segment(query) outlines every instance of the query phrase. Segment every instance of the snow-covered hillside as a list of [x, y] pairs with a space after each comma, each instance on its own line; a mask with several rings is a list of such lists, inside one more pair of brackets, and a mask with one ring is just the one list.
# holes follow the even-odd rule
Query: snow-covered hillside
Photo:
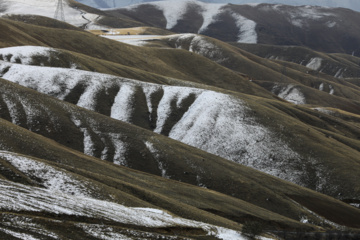
[[[57, 1], [51, 0], [2, 0], [0, 7], [2, 11], [0, 11], [0, 17], [4, 15], [18, 14], [21, 15], [38, 15], [47, 17], [54, 18], [57, 5]], [[73, 8], [65, 1], [63, 1], [63, 5], [65, 20], [68, 23], [78, 27], [86, 26], [86, 28], [91, 29], [98, 28], [94, 21], [101, 16], [94, 14], [88, 13], [82, 10]]]
[[[250, 0], [252, 1], [244, 0], [200, 0], [201, 2], [210, 3], [220, 3], [225, 4], [229, 3], [236, 4], [256, 3], [284, 4], [289, 5], [314, 5], [328, 7], [339, 7], [348, 8], [353, 10], [360, 11], [360, 2], [356, 0], [335, 1], [331, 0]], [[149, 0], [124, 0], [120, 1], [106, 0], [79, 0], [77, 1], [93, 7], [100, 8], [108, 8], [123, 7], [131, 5], [140, 3], [149, 2], [160, 1], [158, 0], [153, 1]], [[176, 0], [176, 2], [185, 1], [183, 0]]]
[[[143, 95], [146, 100], [146, 107], [148, 114], [148, 121], [154, 123], [154, 132], [166, 135], [174, 139], [222, 157], [260, 170], [281, 178], [297, 183], [302, 185], [302, 157], [291, 149], [281, 138], [281, 133], [273, 133], [249, 114], [250, 109], [245, 102], [237, 98], [211, 91], [188, 87], [167, 86], [142, 82], [108, 75], [72, 69], [31, 66], [23, 65], [29, 62], [30, 55], [35, 56], [30, 46], [4, 49], [0, 52], [13, 52], [13, 56], [19, 56], [19, 51], [24, 53], [17, 61], [24, 64], [16, 64], [8, 62], [0, 61], [0, 77], [63, 100], [75, 89], [81, 86], [84, 90], [78, 98], [76, 105], [96, 111], [98, 103], [97, 96], [102, 92], [113, 92], [112, 89], [117, 89], [114, 95], [109, 96], [113, 102], [110, 112], [110, 117], [127, 122], [133, 123], [134, 115], [137, 110], [135, 96]], [[126, 142], [113, 135], [112, 140], [117, 147], [116, 153], [112, 161], [118, 164], [127, 165], [123, 155], [126, 151]], [[96, 132], [96, 129], [82, 129], [84, 136], [84, 153], [94, 155], [92, 136], [88, 132]], [[181, 115], [177, 122], [171, 123], [174, 112]], [[55, 50], [49, 49], [33, 48], [39, 50], [38, 55]], [[81, 128], [81, 121], [75, 117], [72, 120], [77, 127]], [[38, 110], [29, 110], [28, 125], [31, 126], [32, 113]], [[17, 112], [11, 112], [13, 123], [17, 123]], [[106, 148], [101, 158], [106, 159]], [[12, 103], [4, 98], [5, 103]], [[320, 176], [322, 170], [318, 169]], [[324, 183], [319, 182], [319, 187]], [[160, 96], [160, 100], [155, 101]], [[29, 53], [27, 57], [25, 53]]]
[[[243, 239], [240, 233], [232, 230], [182, 218], [172, 215], [159, 209], [147, 208], [136, 208], [128, 207], [109, 201], [100, 200], [83, 194], [86, 187], [66, 173], [62, 170], [57, 170], [53, 167], [33, 159], [10, 152], [0, 151], [0, 157], [24, 174], [29, 176], [33, 179], [39, 181], [44, 181], [44, 187], [34, 187], [5, 180], [0, 180], [0, 211], [4, 212], [15, 211], [41, 212], [51, 214], [82, 217], [91, 217], [100, 219], [104, 221], [111, 221], [123, 224], [129, 224], [142, 227], [154, 228], [171, 227], [185, 227], [202, 229], [210, 235], [220, 239]], [[48, 230], [30, 218], [25, 218], [15, 215], [9, 215], [6, 219], [2, 216], [0, 227], [0, 236], [2, 232], [21, 239], [38, 239], [35, 236], [40, 234], [42, 238], [51, 237], [51, 239], [59, 239], [55, 231]], [[83, 223], [79, 227], [96, 239], [130, 239], [123, 235], [115, 229], [111, 231], [100, 225], [95, 225]], [[21, 233], [25, 229], [29, 230], [27, 234]], [[8, 230], [9, 226], [12, 230]]]

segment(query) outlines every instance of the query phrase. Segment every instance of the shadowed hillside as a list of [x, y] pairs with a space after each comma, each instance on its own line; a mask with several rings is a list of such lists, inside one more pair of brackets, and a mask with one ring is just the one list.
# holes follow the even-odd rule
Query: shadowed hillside
[[209, 4], [190, 0], [182, 1], [175, 9], [170, 1], [140, 4], [118, 9], [110, 9], [105, 12], [114, 16], [121, 14], [126, 15], [141, 22], [145, 25], [163, 28], [180, 33], [199, 33], [228, 42], [254, 43], [278, 45], [289, 45], [306, 46], [315, 50], [326, 52], [334, 52], [360, 55], [359, 44], [360, 40], [359, 29], [356, 23], [360, 21], [360, 13], [342, 8], [326, 8], [311, 6], [294, 6], [267, 4], [247, 4], [243, 5], [229, 4]]

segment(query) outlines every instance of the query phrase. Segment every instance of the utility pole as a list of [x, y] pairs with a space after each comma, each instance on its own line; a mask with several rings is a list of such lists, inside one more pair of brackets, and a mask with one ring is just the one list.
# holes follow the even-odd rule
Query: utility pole
[[65, 22], [65, 17], [63, 5], [63, 0], [58, 0], [58, 1], [54, 17], [55, 19]]

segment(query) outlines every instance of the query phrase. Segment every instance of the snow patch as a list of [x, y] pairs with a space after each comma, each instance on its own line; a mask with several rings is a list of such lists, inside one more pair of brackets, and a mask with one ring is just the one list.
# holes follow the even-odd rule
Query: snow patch
[[0, 231], [1, 231], [16, 238], [24, 240], [41, 240], [37, 238], [36, 239], [33, 235], [22, 233], [16, 232], [8, 229], [2, 228], [0, 226]]
[[111, 109], [111, 117], [122, 121], [130, 122], [133, 110], [133, 106], [132, 105], [134, 101], [135, 89], [135, 87], [131, 85], [122, 85], [116, 97], [113, 105]]
[[[298, 88], [291, 84], [287, 85], [289, 86], [283, 87], [275, 86], [273, 90], [271, 91], [274, 93], [278, 91], [279, 93], [276, 95], [279, 97], [287, 101], [298, 105], [302, 104], [306, 104], [306, 100], [304, 94]], [[280, 88], [280, 91], [277, 90]]]
[[[161, 210], [157, 211], [153, 209], [136, 208], [126, 207], [122, 205], [106, 201], [80, 196], [74, 196], [45, 189], [38, 188], [15, 183], [5, 180], [0, 179], [0, 210], [5, 211], [29, 211], [38, 212], [43, 211], [51, 213], [90, 217], [99, 219], [110, 220], [125, 224], [130, 224], [140, 226], [157, 228], [166, 227], [172, 227], [176, 226], [183, 227], [199, 228], [205, 230], [211, 236], [218, 236], [224, 239], [230, 236], [240, 236], [240, 234], [231, 229], [227, 229], [204, 223], [182, 218], [168, 214], [164, 214]], [[102, 231], [95, 231], [94, 235], [101, 234]], [[32, 239], [30, 234], [27, 239]], [[244, 238], [235, 238], [239, 240]], [[94, 228], [89, 230], [91, 232]], [[111, 237], [111, 235], [106, 237]]]
[[[9, 152], [4, 151], [0, 151], [0, 157], [8, 162], [33, 180], [37, 182], [42, 185], [50, 191], [57, 192], [61, 192], [69, 194], [73, 194], [79, 196], [90, 196], [86, 185], [80, 181], [75, 179], [70, 175], [63, 171], [58, 170], [51, 166], [36, 160], [21, 156], [17, 154]], [[37, 180], [41, 178], [41, 181]]]
[[340, 68], [336, 73], [334, 76], [336, 78], [343, 78], [343, 74], [344, 70], [343, 72], [344, 69]]
[[318, 107], [316, 108], [312, 108], [312, 109], [317, 111], [323, 113], [330, 115], [336, 114], [335, 113], [335, 112], [331, 110], [329, 110], [325, 108]]
[[90, 132], [87, 128], [83, 127], [82, 126], [81, 121], [73, 118], [72, 120], [75, 125], [79, 128], [82, 133], [83, 131], [84, 136], [83, 139], [84, 151], [83, 149], [84, 154], [91, 156], [94, 156], [95, 146], [95, 145], [92, 140], [92, 138]]
[[331, 17], [336, 16], [332, 13], [331, 13], [324, 11], [324, 8], [322, 8], [314, 6], [300, 6], [291, 10], [287, 9], [283, 9], [287, 7], [285, 6], [280, 6], [275, 10], [287, 12], [289, 16], [290, 22], [295, 26], [302, 28], [307, 26], [308, 24], [308, 20], [318, 21], [324, 18], [325, 17]]
[[199, 30], [198, 29], [198, 33], [201, 33], [205, 31], [211, 23], [212, 24], [215, 20], [216, 22], [216, 16], [218, 15], [222, 12], [221, 8], [226, 5], [222, 4], [200, 4], [202, 5], [202, 9], [203, 23]]
[[121, 139], [121, 135], [119, 134], [110, 134], [108, 135], [112, 138], [112, 142], [113, 144], [115, 149], [115, 153], [113, 159], [114, 164], [125, 166], [127, 165], [126, 155], [128, 147], [126, 143], [124, 143]]
[[321, 67], [323, 59], [322, 59], [318, 57], [314, 57], [316, 58], [312, 58], [308, 64], [305, 66], [313, 70], [317, 70]]
[[[294, 182], [300, 182], [301, 173], [295, 170], [289, 175], [278, 169], [290, 168], [289, 159], [297, 159], [301, 161], [299, 156], [288, 147], [287, 144], [278, 139], [269, 130], [257, 123], [255, 119], [248, 114], [249, 109], [244, 102], [226, 95], [209, 91], [205, 91], [200, 94], [192, 105], [170, 132], [169, 137], [208, 152], [239, 163], [249, 166], [278, 177]], [[281, 157], [275, 160], [274, 155]]]
[[178, 48], [183, 48], [183, 44], [185, 46], [189, 44], [189, 46], [188, 50], [197, 54], [201, 55], [214, 61], [220, 64], [228, 59], [227, 57], [223, 56], [223, 51], [217, 46], [206, 38], [195, 34], [180, 34], [176, 35], [171, 35], [169, 38], [170, 41], [175, 41], [175, 47]]
[[[25, 230], [28, 231], [32, 233], [36, 233], [36, 235], [42, 235], [42, 239], [46, 238], [47, 239], [60, 239], [58, 235], [55, 233], [48, 231], [45, 227], [40, 225], [33, 222], [33, 219], [23, 216], [17, 215], [8, 214], [0, 216], [0, 221], [2, 226], [7, 227], [15, 228], [21, 230], [27, 229]], [[28, 234], [22, 235], [24, 234], [13, 231], [9, 231], [8, 229], [0, 228], [0, 231], [2, 231], [11, 235], [15, 237], [19, 237], [21, 239], [26, 239], [24, 240], [32, 239], [33, 236], [32, 236]]]
[[[179, 1], [171, 0], [173, 1], [169, 1], [161, 2], [163, 1], [152, 2], [151, 5], [157, 8], [162, 11], [165, 17], [167, 22], [166, 29], [171, 29], [176, 26], [176, 25], [178, 21], [186, 12], [189, 3], [193, 2], [195, 1]], [[127, 8], [127, 9], [132, 10], [136, 10], [141, 4], [137, 5], [135, 5], [128, 7]]]
[[128, 44], [136, 46], [145, 46], [148, 42], [149, 41], [162, 38], [165, 36], [157, 35], [99, 35], [102, 37], [113, 40]]
[[145, 144], [148, 149], [153, 155], [158, 164], [158, 167], [161, 172], [161, 176], [168, 179], [171, 178], [167, 175], [165, 166], [163, 162], [161, 162], [159, 158], [160, 154], [159, 152], [154, 146], [151, 142], [146, 141]]
[[241, 43], [250, 43], [254, 44], [257, 43], [257, 38], [258, 38], [256, 30], [256, 22], [255, 22], [240, 15], [236, 13], [231, 13], [232, 17], [236, 20], [236, 24], [239, 29], [238, 42]]
[[332, 28], [336, 26], [338, 24], [336, 22], [330, 21], [326, 23], [327, 27]]
[[57, 52], [55, 49], [51, 48], [36, 46], [20, 46], [18, 47], [14, 47], [4, 48], [0, 49], [0, 59], [2, 59], [9, 62], [15, 63], [19, 63], [27, 65], [31, 65], [33, 62], [33, 58], [38, 56], [50, 58], [51, 51], [52, 52]]

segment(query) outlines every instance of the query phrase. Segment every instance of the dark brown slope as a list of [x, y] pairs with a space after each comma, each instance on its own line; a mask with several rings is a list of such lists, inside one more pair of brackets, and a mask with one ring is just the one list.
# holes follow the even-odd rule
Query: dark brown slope
[[[89, 33], [69, 30], [60, 30], [52, 28], [45, 28], [4, 19], [0, 19], [4, 31], [9, 31], [9, 35], [1, 36], [0, 40], [3, 47], [17, 46], [22, 45], [33, 45], [48, 46], [80, 53], [97, 58], [136, 68], [153, 73], [165, 76], [204, 84], [211, 85], [229, 90], [242, 92], [255, 95], [272, 98], [272, 95], [255, 84], [246, 80], [241, 76], [219, 65], [200, 56], [194, 55], [185, 51], [172, 50], [166, 51], [156, 49], [137, 47], [102, 38]], [[15, 37], [18, 33], [20, 37]], [[212, 74], [208, 74], [211, 70]]]
[[[283, 105], [277, 102], [276, 106], [286, 113], [284, 116], [278, 118], [279, 110], [270, 105], [269, 111], [261, 107], [267, 105], [267, 101], [256, 98], [246, 98], [253, 103], [249, 106], [258, 109], [251, 114], [264, 123], [264, 125], [272, 128], [274, 132], [279, 132], [280, 139], [281, 138], [286, 135], [286, 139], [297, 152], [301, 153], [304, 157], [304, 165], [301, 164], [300, 169], [310, 173], [317, 172], [315, 165], [310, 160], [310, 168], [305, 166], [311, 158], [319, 159], [322, 165], [326, 166], [327, 170], [325, 172], [330, 175], [328, 178], [333, 180], [327, 182], [327, 186], [341, 186], [350, 181], [355, 183], [356, 176], [358, 176], [357, 168], [351, 165], [352, 161], [358, 162], [357, 141], [357, 130], [352, 130], [355, 134], [350, 136], [353, 139], [347, 140], [340, 138], [339, 143], [334, 143], [325, 137], [329, 134], [323, 134], [316, 131], [310, 135], [307, 133], [308, 123], [305, 121], [303, 125], [294, 132], [290, 132], [285, 129], [292, 129], [293, 125], [298, 125], [298, 117], [294, 118], [293, 114], [288, 114], [291, 111], [292, 105]], [[262, 66], [262, 62], [265, 66], [270, 65], [272, 68], [281, 67], [277, 64], [275, 64], [270, 61], [264, 60], [251, 54], [244, 52], [240, 55], [238, 49], [229, 47], [229, 45], [223, 44], [226, 47], [224, 49], [230, 48], [230, 52], [223, 51], [226, 56], [234, 57], [232, 62], [241, 66], [240, 63], [249, 64], [247, 66], [255, 72], [257, 65], [261, 70], [265, 70], [270, 74], [265, 76], [272, 77], [272, 73], [278, 73], [269, 67], [269, 68]], [[136, 114], [133, 117], [134, 121], [132, 123], [151, 129], [149, 126], [149, 115], [146, 104], [142, 100], [135, 103]], [[81, 59], [80, 62], [85, 65], [86, 63], [95, 68], [102, 64], [107, 69], [111, 69], [116, 70], [117, 65], [112, 65], [102, 61], [93, 59], [88, 64], [85, 60], [86, 58], [84, 55], [74, 54]], [[102, 102], [98, 102], [96, 110], [104, 114], [109, 115], [109, 106], [111, 106], [112, 97], [106, 96], [106, 101], [111, 104], [108, 106]], [[316, 175], [307, 179], [303, 186], [311, 187], [312, 189], [316, 189], [317, 182], [320, 177]], [[350, 198], [357, 198], [357, 190], [355, 190], [354, 184], [350, 184], [343, 195]], [[145, 72], [138, 72], [134, 69], [123, 69], [127, 71], [134, 71], [131, 76], [139, 77], [140, 75], [142, 80], [150, 76], [156, 80], [163, 81], [154, 75], [141, 75]], [[341, 100], [337, 105], [347, 106], [347, 108], [354, 108], [350, 111], [356, 111], [357, 105], [350, 101], [343, 100], [340, 98], [335, 98]], [[332, 196], [338, 196], [339, 192], [337, 188], [326, 187], [319, 190]], [[329, 104], [332, 102], [321, 98], [321, 96], [331, 96], [330, 94], [322, 93], [323, 95], [314, 94], [313, 99], [319, 99], [320, 103], [325, 103]], [[100, 141], [102, 136], [97, 136], [99, 143], [97, 147], [96, 154], [99, 157], [105, 145]], [[343, 166], [334, 168], [334, 164], [336, 164], [337, 159], [352, 159]], [[332, 150], [340, 148], [342, 146], [337, 144], [344, 144], [344, 142], [352, 142], [354, 137], [355, 142], [350, 144], [345, 148], [348, 150], [339, 152]], [[170, 58], [171, 56], [166, 49], [159, 50], [163, 58], [169, 58], [169, 61], [178, 61]], [[334, 131], [337, 128], [332, 126], [327, 123], [323, 123], [322, 123], [321, 119], [319, 125], [328, 130]], [[128, 46], [120, 44], [128, 53], [134, 50], [133, 54], [137, 54], [140, 48], [125, 48]], [[189, 83], [182, 83], [179, 81], [171, 81], [167, 80], [166, 83], [177, 85], [182, 85], [189, 86]], [[299, 134], [304, 137], [305, 145], [299, 145], [296, 140]], [[83, 150], [82, 140], [78, 139], [74, 146], [79, 150]], [[189, 71], [192, 72], [194, 66], [188, 66], [182, 70], [185, 74]], [[182, 50], [170, 50], [173, 51], [182, 53], [178, 56], [182, 56], [185, 52], [189, 57], [189, 54]], [[175, 113], [181, 117], [186, 111], [186, 109], [182, 109], [180, 113]], [[116, 89], [112, 90], [110, 95], [114, 97], [117, 91]], [[202, 76], [205, 78], [212, 72], [208, 69], [207, 70], [206, 75]], [[317, 147], [317, 142], [323, 142], [323, 146]], [[354, 173], [349, 181], [349, 171]], [[76, 104], [76, 98], [73, 102], [70, 98], [65, 99]], [[170, 126], [174, 126], [177, 122], [173, 120]], [[78, 131], [78, 136], [82, 136], [84, 134]], [[66, 144], [63, 138], [59, 140], [64, 144]], [[288, 126], [288, 128], [279, 128], [279, 126], [284, 126]], [[76, 93], [79, 98], [81, 94], [81, 88], [80, 93]], [[307, 154], [310, 152], [316, 152], [312, 155]], [[291, 83], [295, 83], [295, 80], [291, 79]], [[305, 80], [307, 79], [303, 76], [299, 76]], [[239, 97], [243, 98], [246, 97], [242, 95]], [[249, 63], [249, 59], [254, 61]], [[199, 68], [200, 72], [205, 72]], [[273, 121], [268, 121], [269, 117]], [[337, 135], [340, 132], [335, 131]], [[158, 170], [156, 174], [160, 174]], [[256, 71], [261, 74], [261, 71]], [[339, 169], [339, 171], [335, 170], [333, 169]], [[197, 87], [203, 88], [198, 85]], [[334, 99], [333, 102], [337, 103]], [[139, 96], [144, 97], [141, 94]], [[352, 105], [346, 103], [352, 103]], [[242, 90], [247, 91], [247, 89]], [[103, 93], [107, 91], [106, 89]]]
[[[245, 17], [257, 22], [258, 43], [278, 45], [291, 45], [306, 46], [312, 49], [323, 52], [335, 52], [351, 54], [354, 52], [355, 56], [360, 56], [359, 45], [359, 26], [353, 23], [360, 22], [360, 16], [359, 12], [354, 11], [342, 8], [332, 8], [310, 7], [302, 6], [298, 7], [283, 5], [278, 6], [267, 4], [261, 4], [256, 7], [244, 6], [239, 6], [233, 5], [231, 8]], [[334, 24], [333, 28], [331, 24]]]
[[[300, 213], [313, 221], [321, 221], [295, 203], [290, 199], [319, 199], [321, 209], [325, 208], [329, 211], [321, 215], [332, 221], [352, 227], [359, 227], [357, 223], [360, 216], [356, 209], [334, 199], [283, 181], [262, 173], [203, 152], [167, 138], [127, 124], [67, 104], [7, 82], [1, 81], [3, 91], [8, 92], [27, 103], [32, 108], [37, 105], [47, 109], [48, 115], [42, 114], [38, 116], [38, 121], [51, 123], [48, 118], [56, 118], [63, 127], [63, 135], [56, 134], [55, 139], [65, 138], [72, 132], [71, 139], [76, 140], [80, 134], [69, 118], [72, 114], [83, 121], [82, 127], [88, 128], [91, 123], [94, 130], [94, 123], [98, 125], [96, 130], [106, 136], [106, 132], [113, 134], [120, 134], [125, 137], [127, 143], [133, 150], [127, 154], [127, 160], [133, 167], [151, 172], [156, 174], [156, 162], [152, 163], [154, 155], [145, 148], [144, 140], [153, 143], [156, 149], [161, 149], [156, 155], [164, 160], [171, 178], [194, 184], [193, 174], [203, 173], [202, 177], [205, 184], [215, 190], [221, 191], [226, 195], [202, 188], [196, 188], [190, 185], [178, 183], [122, 167], [84, 155], [78, 152], [11, 124], [1, 119], [1, 143], [2, 149], [47, 160], [46, 163], [62, 168], [89, 179], [97, 185], [105, 184], [104, 191], [114, 192], [119, 199], [115, 201], [125, 202], [131, 206], [145, 206], [144, 200], [151, 205], [166, 209], [183, 217], [204, 221], [237, 229], [236, 225], [228, 220], [240, 222], [250, 219], [256, 219], [272, 226], [283, 228], [307, 228], [300, 224], [240, 200], [242, 199], [290, 217], [298, 219]], [[317, 212], [317, 207], [310, 206], [310, 202], [304, 202], [312, 211]], [[196, 173], [192, 165], [201, 166], [202, 170]], [[14, 174], [7, 175], [2, 176], [9, 179]], [[29, 182], [23, 178], [15, 181]], [[125, 196], [118, 191], [126, 192]], [[24, 118], [19, 115], [20, 122]], [[146, 166], [140, 166], [146, 161]], [[133, 197], [139, 199], [134, 202]], [[206, 212], [216, 213], [211, 215]], [[140, 155], [135, 153], [140, 151]]]
[[295, 46], [277, 46], [273, 45], [253, 44], [249, 44], [233, 43], [233, 45], [238, 47], [246, 51], [267, 59], [284, 61], [299, 64], [305, 66], [311, 62], [315, 58], [321, 58], [321, 64], [317, 70], [322, 73], [339, 78], [354, 78], [360, 76], [360, 59], [354, 56], [343, 54], [328, 54], [314, 51], [308, 48]]
[[[360, 57], [360, 51], [359, 47], [360, 39], [358, 22], [360, 21], [360, 16], [359, 12], [341, 8], [324, 8], [313, 6], [295, 6], [264, 4], [260, 4], [255, 6], [245, 5], [228, 4], [221, 8], [221, 11], [214, 18], [215, 20], [204, 30], [199, 33], [227, 42], [237, 42], [239, 34], [246, 29], [239, 29], [235, 15], [241, 16], [252, 21], [256, 24], [257, 43], [277, 45], [288, 45], [305, 46], [318, 51], [333, 53], [334, 52], [352, 54]], [[111, 15], [116, 16], [120, 14], [125, 15], [146, 25], [158, 27], [162, 28], [166, 28], [166, 19], [163, 12], [149, 2], [132, 9], [119, 9], [105, 11]], [[187, 4], [185, 13], [181, 16], [176, 25], [169, 30], [180, 33], [198, 33], [204, 20], [202, 16], [202, 7], [198, 4], [191, 2]]]

